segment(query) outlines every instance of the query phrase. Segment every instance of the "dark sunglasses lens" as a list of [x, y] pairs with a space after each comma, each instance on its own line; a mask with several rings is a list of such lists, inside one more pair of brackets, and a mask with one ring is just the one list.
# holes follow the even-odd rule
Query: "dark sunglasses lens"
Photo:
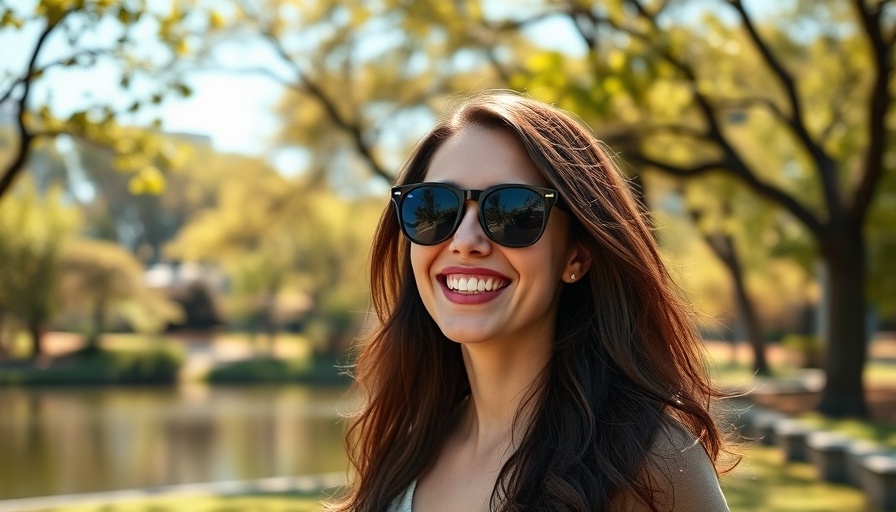
[[460, 205], [457, 197], [451, 190], [442, 187], [422, 186], [411, 190], [406, 193], [401, 204], [400, 218], [404, 229], [409, 238], [416, 243], [424, 245], [431, 245], [439, 243], [448, 238], [452, 233]]
[[487, 230], [491, 238], [497, 243], [510, 247], [521, 247], [533, 244], [540, 236], [543, 230], [545, 222], [545, 201], [537, 192], [523, 188], [503, 188], [487, 195], [481, 205]]

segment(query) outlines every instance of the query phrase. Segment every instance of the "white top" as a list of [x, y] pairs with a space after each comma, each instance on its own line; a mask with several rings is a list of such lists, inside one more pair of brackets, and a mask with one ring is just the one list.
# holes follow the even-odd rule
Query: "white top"
[[412, 512], [412, 505], [416, 484], [416, 480], [409, 485], [407, 489], [392, 502], [386, 512]]

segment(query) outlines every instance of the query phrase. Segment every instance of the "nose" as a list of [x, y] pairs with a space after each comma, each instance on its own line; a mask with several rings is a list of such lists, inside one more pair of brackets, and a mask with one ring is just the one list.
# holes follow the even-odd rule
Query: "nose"
[[473, 200], [466, 202], [464, 213], [460, 223], [450, 242], [449, 249], [458, 254], [472, 254], [485, 255], [491, 252], [491, 241], [484, 232], [479, 222], [478, 211], [478, 204]]

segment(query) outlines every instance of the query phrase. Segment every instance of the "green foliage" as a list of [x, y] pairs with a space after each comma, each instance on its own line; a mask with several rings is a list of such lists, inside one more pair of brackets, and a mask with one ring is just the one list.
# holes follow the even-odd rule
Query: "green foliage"
[[[182, 72], [175, 62], [188, 56], [186, 26], [196, 15], [186, 16], [190, 2], [176, 2], [169, 13], [159, 12], [141, 0], [114, 2], [106, 0], [40, 0], [29, 6], [0, 6], [0, 30], [21, 32], [17, 37], [26, 37], [22, 32], [27, 22], [29, 28], [37, 28], [32, 46], [22, 46], [30, 66], [0, 82], [0, 95], [18, 119], [17, 152], [24, 157], [13, 160], [0, 174], [0, 197], [5, 193], [14, 176], [23, 170], [34, 141], [66, 134], [112, 151], [118, 155], [116, 163], [121, 170], [131, 175], [130, 186], [133, 194], [159, 194], [165, 185], [164, 172], [176, 165], [174, 152], [159, 142], [159, 136], [148, 131], [125, 127], [120, 121], [123, 113], [137, 113], [146, 105], [157, 105], [169, 94], [185, 97], [193, 93], [180, 76]], [[70, 110], [63, 115], [53, 111], [45, 99], [28, 96], [41, 84], [51, 88], [66, 84], [64, 77], [69, 70], [90, 71], [102, 62], [118, 67], [121, 75], [120, 84], [123, 94], [132, 98], [124, 108], [113, 98], [92, 98], [89, 92], [83, 104], [67, 106]], [[44, 47], [64, 37], [68, 48], [56, 60], [44, 59]], [[156, 38], [148, 42], [146, 28], [157, 26]], [[154, 46], [154, 51], [146, 52], [147, 44]]]
[[289, 360], [261, 357], [218, 366], [209, 372], [207, 378], [208, 382], [216, 384], [225, 384], [285, 382], [321, 385], [346, 385], [350, 383], [350, 378], [340, 371], [335, 360], [327, 358], [314, 358], [303, 360]]
[[19, 385], [107, 384], [170, 384], [176, 382], [179, 370], [183, 362], [183, 354], [164, 348], [159, 348], [141, 351], [110, 351], [100, 350], [77, 352], [62, 358], [58, 358], [46, 365], [38, 366], [19, 363], [0, 363], [0, 384]]
[[819, 368], [822, 364], [822, 348], [819, 340], [817, 336], [807, 335], [787, 334], [781, 341], [781, 345], [801, 355], [803, 360], [803, 367], [810, 368]]
[[78, 225], [78, 215], [74, 210], [63, 205], [59, 191], [55, 190], [42, 198], [27, 181], [20, 187], [0, 204], [0, 263], [0, 312], [8, 312], [21, 323], [31, 326], [43, 326], [52, 316], [58, 307], [56, 293], [62, 247]]
[[232, 285], [228, 302], [231, 315], [247, 323], [264, 324], [266, 329], [298, 313], [311, 315], [336, 310], [365, 311], [367, 302], [364, 267], [367, 249], [382, 203], [362, 200], [349, 200], [320, 187], [314, 187], [302, 181], [288, 181], [256, 161], [250, 172], [228, 174], [219, 181], [215, 205], [197, 214], [184, 228], [167, 248], [168, 256], [181, 261], [195, 261], [216, 266], [226, 273]]
[[99, 240], [78, 239], [66, 244], [61, 257], [61, 279], [59, 293], [70, 310], [79, 310], [90, 315], [93, 321], [89, 342], [95, 344], [107, 327], [106, 322], [109, 314], [118, 313], [139, 332], [158, 332], [170, 322], [177, 321], [181, 316], [178, 308], [160, 294], [146, 288], [143, 282], [144, 267], [133, 254], [116, 244]]

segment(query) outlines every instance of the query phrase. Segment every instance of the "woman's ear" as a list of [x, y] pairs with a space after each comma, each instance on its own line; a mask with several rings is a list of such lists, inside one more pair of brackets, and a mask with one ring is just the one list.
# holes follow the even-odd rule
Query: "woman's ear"
[[589, 271], [592, 261], [592, 257], [589, 251], [579, 243], [572, 243], [567, 254], [566, 263], [563, 274], [561, 278], [565, 283], [572, 283], [581, 279]]

